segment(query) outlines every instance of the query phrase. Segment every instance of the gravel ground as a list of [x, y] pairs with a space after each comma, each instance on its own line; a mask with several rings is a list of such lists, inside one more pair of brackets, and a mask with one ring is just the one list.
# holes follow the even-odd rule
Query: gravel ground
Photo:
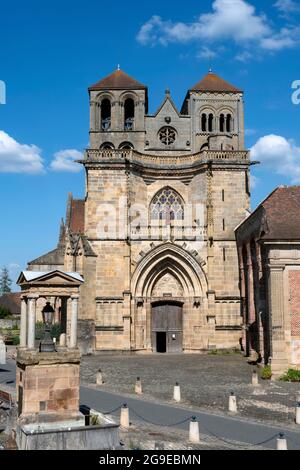
[[[188, 431], [184, 431], [172, 428], [153, 426], [149, 429], [149, 426], [140, 424], [142, 423], [133, 422], [128, 430], [125, 431], [120, 428], [120, 439], [124, 445], [124, 449], [129, 450], [135, 449], [144, 450], [230, 450], [270, 450], [263, 447], [250, 445], [235, 441], [228, 442], [221, 441], [211, 436], [209, 436], [200, 432], [200, 444], [192, 444], [188, 442]], [[274, 439], [274, 449], [276, 445], [276, 441]]]
[[141, 377], [143, 389], [143, 398], [157, 401], [172, 402], [173, 388], [176, 381], [181, 385], [182, 406], [223, 412], [227, 412], [229, 392], [234, 391], [237, 397], [239, 415], [260, 420], [294, 426], [295, 408], [297, 397], [300, 392], [300, 384], [275, 381], [261, 381], [258, 387], [252, 387], [251, 382], [251, 377], [254, 367], [248, 364], [246, 358], [239, 354], [225, 355], [136, 355], [114, 354], [100, 354], [95, 356], [86, 356], [82, 358], [81, 371], [82, 385], [95, 384], [96, 372], [100, 367], [105, 382], [102, 386], [104, 390], [128, 394], [134, 393], [134, 384], [137, 376]]

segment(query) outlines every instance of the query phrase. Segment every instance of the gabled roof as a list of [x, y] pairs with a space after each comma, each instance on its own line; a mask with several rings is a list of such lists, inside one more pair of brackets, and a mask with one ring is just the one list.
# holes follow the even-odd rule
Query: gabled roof
[[84, 229], [85, 207], [85, 201], [81, 199], [73, 199], [72, 193], [69, 193], [67, 206], [66, 225], [69, 230], [74, 233], [84, 233]]
[[191, 91], [214, 92], [237, 93], [242, 93], [243, 91], [237, 88], [226, 81], [216, 74], [209, 70], [209, 73], [201, 80], [193, 86], [190, 90]]
[[239, 233], [243, 225], [252, 221], [258, 216], [260, 210], [263, 217], [263, 221], [262, 232], [260, 236], [261, 240], [275, 240], [279, 241], [290, 240], [300, 240], [300, 186], [280, 186], [273, 191], [269, 196], [260, 203], [257, 207], [236, 229], [236, 233]]
[[157, 116], [164, 107], [165, 106], [168, 101], [175, 112], [179, 117], [180, 115], [177, 108], [170, 95], [170, 94], [169, 90], [166, 90], [165, 95], [165, 97], [163, 101], [157, 110], [153, 117]]
[[64, 265], [64, 249], [63, 247], [59, 247], [35, 259], [28, 262], [28, 265]]
[[262, 204], [266, 212], [266, 220], [268, 229], [262, 238], [265, 239], [274, 239], [293, 240], [300, 239], [300, 186], [283, 186], [277, 188]]
[[75, 282], [76, 284], [85, 282], [79, 273], [75, 272], [66, 272], [59, 270], [53, 270], [51, 271], [22, 271], [19, 276], [17, 283], [19, 285], [25, 283], [33, 283], [37, 284], [41, 282], [48, 282], [52, 279], [60, 278], [68, 282]]
[[121, 70], [117, 69], [112, 73], [89, 87], [89, 90], [109, 90], [116, 89], [125, 90], [130, 89], [132, 90], [147, 89], [147, 87], [130, 76]]

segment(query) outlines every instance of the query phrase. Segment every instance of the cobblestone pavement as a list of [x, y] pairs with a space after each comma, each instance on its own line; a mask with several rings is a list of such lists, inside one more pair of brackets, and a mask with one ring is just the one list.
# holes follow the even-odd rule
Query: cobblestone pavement
[[275, 424], [280, 423], [294, 427], [295, 409], [297, 398], [300, 391], [300, 384], [275, 381], [268, 381], [260, 380], [259, 387], [252, 387], [251, 382], [251, 377], [254, 367], [248, 364], [246, 358], [239, 354], [223, 355], [155, 355], [98, 354], [100, 355], [83, 357], [81, 366], [82, 384], [95, 384], [97, 369], [101, 369], [104, 381], [103, 390], [126, 394], [133, 394], [135, 381], [137, 376], [141, 377], [143, 389], [143, 398], [157, 401], [172, 402], [174, 384], [177, 380], [181, 386], [182, 406], [222, 412], [227, 412], [228, 406], [228, 396], [232, 390], [236, 393], [238, 405], [238, 415]]

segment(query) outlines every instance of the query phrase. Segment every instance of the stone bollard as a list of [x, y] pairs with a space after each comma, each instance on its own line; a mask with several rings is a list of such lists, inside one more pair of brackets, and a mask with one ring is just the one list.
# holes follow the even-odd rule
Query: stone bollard
[[59, 338], [59, 343], [60, 347], [66, 347], [66, 334], [64, 333], [62, 333]]
[[191, 419], [189, 426], [189, 442], [192, 443], [199, 443], [200, 441], [199, 428], [199, 424], [196, 418], [196, 417], [193, 416]]
[[258, 386], [259, 384], [258, 378], [258, 374], [256, 370], [254, 369], [252, 373], [252, 385], [254, 386]]
[[233, 413], [237, 413], [237, 404], [236, 397], [234, 393], [235, 392], [231, 392], [230, 396], [229, 397], [229, 412]]
[[279, 439], [278, 437], [277, 440], [276, 450], [287, 450], [287, 443], [286, 439], [284, 435], [284, 433], [280, 433], [279, 435]]
[[296, 408], [296, 414], [295, 423], [299, 425], [300, 425], [300, 402], [298, 402]]
[[120, 427], [124, 429], [129, 429], [129, 409], [127, 405], [128, 404], [123, 404], [122, 409], [121, 407], [120, 420]]
[[138, 377], [136, 378], [135, 389], [135, 393], [140, 395], [141, 393], [142, 395], [142, 385], [140, 377]]
[[174, 387], [173, 398], [176, 402], [180, 402], [181, 400], [181, 393], [180, 386], [178, 382], [176, 382]]
[[98, 385], [102, 385], [104, 383], [101, 369], [99, 369], [96, 374], [96, 384]]

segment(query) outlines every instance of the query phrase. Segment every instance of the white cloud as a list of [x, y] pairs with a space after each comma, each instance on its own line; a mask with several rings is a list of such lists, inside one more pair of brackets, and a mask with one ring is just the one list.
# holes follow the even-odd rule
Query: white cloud
[[76, 163], [75, 164], [75, 160], [83, 159], [82, 153], [77, 150], [73, 149], [68, 149], [59, 151], [54, 154], [54, 160], [51, 162], [50, 167], [53, 171], [62, 172], [80, 172], [82, 168], [80, 164]]
[[261, 40], [261, 47], [266, 50], [274, 51], [278, 51], [286, 48], [290, 48], [295, 46], [299, 43], [300, 29], [295, 27], [296, 28], [283, 28], [277, 33], [269, 37], [263, 38]]
[[259, 160], [261, 163], [263, 168], [268, 169], [289, 179], [292, 184], [300, 184], [300, 147], [297, 146], [293, 140], [288, 140], [284, 137], [276, 135], [270, 134], [259, 139], [251, 149], [251, 158], [254, 160]]
[[258, 177], [252, 174], [250, 176], [250, 189], [252, 190], [256, 188], [259, 183], [259, 181], [260, 181]]
[[213, 50], [206, 46], [202, 46], [200, 50], [198, 51], [197, 56], [198, 58], [209, 59], [207, 60], [215, 58], [217, 56], [217, 52]]
[[254, 56], [247, 50], [245, 50], [235, 56], [235, 59], [241, 62], [247, 62]]
[[277, 0], [276, 4], [275, 2], [275, 7], [279, 9], [278, 10], [282, 12], [283, 16], [287, 16], [291, 13], [298, 12], [300, 12], [300, 5], [298, 4], [293, 0]]
[[22, 144], [18, 142], [4, 131], [0, 130], [0, 173], [16, 173], [39, 174], [44, 172], [44, 168], [43, 159], [41, 155], [41, 150], [36, 146], [32, 144]]
[[176, 22], [169, 20], [163, 20], [160, 16], [154, 15], [141, 27], [136, 39], [143, 45], [148, 45], [161, 44], [166, 46], [170, 43], [187, 43], [193, 41], [204, 41], [207, 43], [223, 42], [225, 40], [233, 41], [239, 46], [248, 48], [251, 45], [257, 45], [261, 50], [276, 51], [289, 47], [293, 47], [299, 40], [297, 29], [290, 27], [286, 27], [276, 31], [272, 28], [265, 14], [260, 14], [256, 13], [255, 7], [245, 0], [214, 0], [212, 4], [212, 12], [201, 14], [196, 21], [190, 23]]
[[256, 131], [258, 130], [250, 128], [246, 128], [245, 131], [245, 136], [249, 137], [254, 135], [258, 132]]

